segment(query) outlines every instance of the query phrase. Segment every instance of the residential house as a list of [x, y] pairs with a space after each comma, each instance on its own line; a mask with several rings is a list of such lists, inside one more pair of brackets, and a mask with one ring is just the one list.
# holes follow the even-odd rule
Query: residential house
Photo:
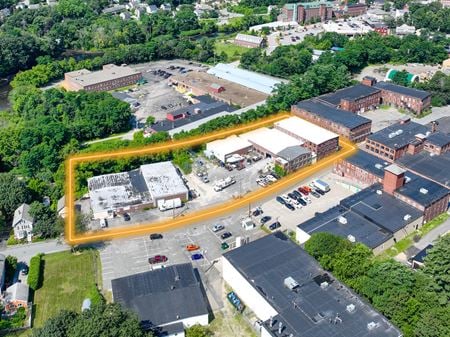
[[21, 307], [28, 308], [29, 288], [25, 283], [17, 282], [6, 289], [4, 294], [5, 310], [10, 313], [14, 312]]
[[27, 238], [30, 242], [31, 239], [34, 221], [33, 217], [29, 214], [30, 206], [24, 203], [15, 210], [14, 215], [12, 226], [14, 230], [14, 237], [19, 240]]

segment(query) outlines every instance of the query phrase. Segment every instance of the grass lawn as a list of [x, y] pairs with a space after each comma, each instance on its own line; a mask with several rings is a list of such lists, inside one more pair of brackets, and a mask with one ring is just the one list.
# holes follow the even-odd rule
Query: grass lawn
[[100, 282], [101, 269], [99, 255], [96, 250], [84, 250], [78, 253], [64, 252], [46, 255], [43, 257], [44, 265], [44, 269], [43, 286], [34, 293], [34, 313], [33, 326], [40, 327], [49, 318], [55, 315], [62, 309], [66, 309], [80, 312], [82, 303], [95, 284]]
[[249, 50], [249, 49], [244, 47], [235, 45], [231, 43], [219, 41], [215, 43], [215, 47], [216, 55], [220, 55], [224, 51], [228, 58], [228, 61], [235, 61], [239, 59], [243, 53]]

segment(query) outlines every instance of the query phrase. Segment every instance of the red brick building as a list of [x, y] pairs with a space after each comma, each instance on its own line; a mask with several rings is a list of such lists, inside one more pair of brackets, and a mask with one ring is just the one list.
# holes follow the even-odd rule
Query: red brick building
[[302, 24], [315, 21], [325, 21], [331, 19], [333, 16], [333, 12], [332, 3], [325, 1], [314, 1], [316, 2], [294, 3], [289, 3], [284, 5], [278, 18], [279, 21], [289, 22], [290, 21], [294, 21]]
[[316, 99], [311, 99], [309, 100], [301, 101], [291, 107], [291, 112], [295, 115], [322, 127], [338, 134], [352, 141], [357, 142], [363, 141], [371, 132], [371, 120], [345, 110], [337, 109]]

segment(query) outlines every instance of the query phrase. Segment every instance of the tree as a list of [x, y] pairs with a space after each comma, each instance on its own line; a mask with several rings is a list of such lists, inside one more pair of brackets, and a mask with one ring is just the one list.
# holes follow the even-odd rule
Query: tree
[[6, 257], [5, 266], [5, 283], [10, 284], [8, 283], [12, 283], [13, 278], [16, 271], [18, 259], [14, 256], [9, 255]]
[[403, 86], [408, 86], [410, 82], [409, 83], [408, 77], [409, 73], [407, 71], [403, 70], [401, 71], [397, 71], [394, 75], [392, 79], [392, 83], [393, 82], [396, 84]]
[[56, 213], [47, 206], [40, 202], [33, 202], [30, 206], [30, 214], [34, 219], [33, 233], [39, 235], [44, 238], [50, 238], [59, 235], [62, 231], [60, 224], [57, 220]]
[[277, 164], [274, 167], [274, 171], [278, 176], [282, 177], [286, 176], [287, 173], [285, 169], [281, 166]]
[[12, 219], [13, 214], [16, 208], [22, 204], [30, 201], [30, 194], [26, 185], [23, 181], [18, 179], [14, 174], [10, 173], [0, 173], [0, 211], [5, 217], [8, 220]]
[[449, 273], [450, 259], [450, 235], [447, 234], [439, 239], [436, 243], [433, 248], [429, 249], [425, 258], [425, 266], [423, 269], [424, 273], [433, 277], [442, 292], [450, 299], [450, 277]]
[[211, 337], [212, 335], [211, 331], [207, 327], [200, 325], [196, 324], [186, 329], [186, 337]]
[[333, 256], [351, 248], [351, 243], [347, 240], [341, 237], [325, 232], [319, 232], [313, 234], [310, 238], [305, 244], [305, 250], [312, 256], [316, 259], [320, 260], [323, 256]]

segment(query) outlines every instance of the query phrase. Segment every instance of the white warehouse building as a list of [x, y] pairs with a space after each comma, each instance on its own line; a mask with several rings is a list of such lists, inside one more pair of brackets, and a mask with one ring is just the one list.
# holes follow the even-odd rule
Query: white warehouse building
[[236, 155], [244, 155], [248, 153], [252, 148], [252, 144], [243, 138], [233, 135], [223, 139], [216, 140], [206, 144], [205, 155], [209, 157], [215, 157], [223, 163], [225, 163], [229, 160], [226, 160], [233, 157]]
[[122, 213], [146, 207], [156, 207], [159, 200], [165, 200], [179, 198], [183, 201], [187, 201], [189, 192], [177, 169], [170, 161], [142, 165], [138, 169], [127, 172], [123, 172], [96, 176], [88, 179], [88, 185], [90, 200], [94, 218], [97, 219], [112, 217], [118, 213]]
[[253, 311], [260, 321], [259, 328], [261, 337], [326, 337], [330, 336], [349, 337], [398, 337], [402, 336], [401, 332], [384, 317], [338, 281], [330, 274], [323, 270], [313, 258], [281, 232], [277, 232], [225, 253], [222, 258], [224, 279], [247, 308]]

